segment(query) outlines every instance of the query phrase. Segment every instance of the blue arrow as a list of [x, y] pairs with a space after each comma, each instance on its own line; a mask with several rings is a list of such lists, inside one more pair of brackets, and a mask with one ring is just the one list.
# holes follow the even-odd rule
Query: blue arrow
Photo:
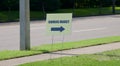
[[53, 27], [52, 26], [51, 31], [60, 31], [61, 32], [65, 30], [65, 27], [64, 29], [61, 25], [61, 27]]

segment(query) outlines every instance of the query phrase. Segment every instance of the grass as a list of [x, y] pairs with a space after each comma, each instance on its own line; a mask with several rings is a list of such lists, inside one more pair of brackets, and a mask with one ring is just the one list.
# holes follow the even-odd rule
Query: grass
[[118, 50], [114, 50], [101, 53], [96, 53], [99, 55], [111, 56], [112, 58], [112, 56], [119, 57], [120, 57], [120, 49], [116, 49]]
[[61, 43], [55, 44], [54, 45], [51, 51], [51, 47], [50, 46], [52, 45], [48, 44], [50, 45], [43, 45], [31, 48], [33, 49], [31, 50], [37, 50], [45, 52], [48, 52], [55, 51], [68, 49], [79, 48], [90, 46], [99, 45], [108, 43], [120, 41], [120, 36], [116, 36], [112, 37], [108, 37], [93, 39], [85, 40], [73, 42], [66, 42], [63, 44], [63, 48], [61, 48]]
[[115, 58], [107, 56], [97, 55], [80, 55], [80, 56], [66, 57], [56, 59], [43, 61], [40, 61], [28, 63], [19, 65], [20, 66], [120, 66], [120, 58]]
[[[98, 8], [87, 8], [75, 9], [74, 12], [73, 11], [73, 9], [61, 9], [54, 11], [46, 12], [49, 13], [73, 13], [73, 14], [74, 17], [88, 16], [95, 15], [100, 15], [104, 14], [102, 15], [107, 14], [112, 14], [112, 8], [110, 7], [105, 7], [100, 9]], [[17, 11], [9, 11], [11, 12], [5, 11], [0, 11], [0, 22], [14, 21], [18, 21], [19, 19], [19, 12]], [[41, 11], [31, 11], [31, 17], [30, 15], [31, 20], [38, 20], [45, 19], [46, 14]], [[120, 14], [120, 7], [116, 7], [116, 13], [119, 14]]]
[[107, 37], [94, 39], [84, 40], [73, 42], [66, 42], [63, 44], [63, 48], [61, 48], [61, 43], [55, 44], [54, 45], [52, 49], [51, 48], [51, 44], [38, 46], [37, 47], [33, 47], [30, 51], [11, 51], [13, 50], [9, 51], [11, 50], [4, 51], [0, 51], [0, 60], [4, 60], [8, 59], [21, 57], [35, 55], [45, 53], [56, 51], [70, 49], [76, 48], [80, 48], [84, 47], [97, 45], [110, 43], [115, 42], [120, 42], [120, 36], [113, 36], [111, 37]]
[[82, 55], [70, 57], [66, 57], [54, 59], [50, 60], [40, 61], [28, 63], [22, 64], [18, 66], [120, 66], [120, 49], [118, 49], [116, 50], [108, 51], [100, 53], [88, 55]]
[[15, 21], [18, 21], [19, 19], [19, 12], [17, 11], [9, 11], [11, 12], [5, 11], [0, 11], [0, 22]]

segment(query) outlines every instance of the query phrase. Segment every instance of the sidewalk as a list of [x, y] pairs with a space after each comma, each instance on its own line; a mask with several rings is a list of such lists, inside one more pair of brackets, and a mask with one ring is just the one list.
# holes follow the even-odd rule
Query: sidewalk
[[25, 63], [37, 61], [47, 60], [51, 58], [49, 57], [52, 56], [52, 58], [57, 58], [67, 56], [73, 56], [83, 54], [92, 54], [96, 53], [110, 50], [119, 49], [120, 47], [120, 42], [118, 43], [114, 43], [102, 45], [89, 47], [83, 48], [73, 49], [69, 50], [61, 51], [50, 53], [43, 54], [37, 55], [26, 57], [19, 58], [7, 60], [0, 61], [0, 66], [14, 66]]

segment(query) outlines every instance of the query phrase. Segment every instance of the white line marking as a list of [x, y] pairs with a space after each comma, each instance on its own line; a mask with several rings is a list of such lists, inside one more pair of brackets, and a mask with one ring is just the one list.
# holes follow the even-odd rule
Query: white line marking
[[108, 28], [104, 27], [102, 28], [98, 28], [90, 29], [78, 30], [72, 31], [76, 33], [78, 32], [82, 32], [93, 31], [104, 30]]

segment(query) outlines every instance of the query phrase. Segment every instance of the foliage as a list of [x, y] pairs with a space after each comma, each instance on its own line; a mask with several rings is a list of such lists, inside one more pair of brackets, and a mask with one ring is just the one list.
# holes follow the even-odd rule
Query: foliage
[[61, 0], [62, 6], [61, 4], [61, 8], [65, 8], [63, 9], [68, 8], [73, 8], [74, 6], [74, 4], [75, 0]]
[[[31, 10], [41, 10], [45, 9], [46, 11], [50, 10], [51, 12], [51, 10], [55, 10], [59, 8], [60, 6], [60, 0], [30, 0]], [[19, 8], [19, 0], [0, 0], [0, 7], [1, 9], [0, 10], [18, 10]]]
[[7, 20], [7, 18], [6, 20], [7, 16], [1, 13], [0, 14], [0, 22], [5, 22], [3, 21]]
[[[108, 7], [112, 6], [112, 4], [113, 0], [30, 0], [31, 10], [38, 10], [45, 11], [43, 10], [48, 11], [50, 11], [59, 9], [61, 6], [62, 9], [67, 8], [87, 8], [91, 7], [92, 8], [101, 6], [104, 7]], [[19, 8], [19, 0], [0, 0], [0, 7], [1, 9], [0, 10], [18, 10]], [[116, 6], [120, 6], [120, 0], [116, 0]]]
[[30, 4], [31, 2], [31, 10], [39, 10], [52, 11], [60, 8], [60, 0], [31, 0]]
[[[112, 10], [111, 7], [105, 7], [100, 10], [97, 8], [88, 8], [74, 9], [74, 12], [73, 11], [73, 9], [59, 9], [54, 11], [50, 11], [46, 13], [73, 13], [73, 14], [74, 16], [72, 17], [77, 17], [88, 16], [103, 15], [112, 14]], [[19, 20], [19, 12], [17, 11], [9, 11], [11, 12], [7, 11], [0, 11], [0, 22], [10, 22], [14, 21], [14, 22]], [[32, 20], [41, 20], [45, 19], [46, 15], [47, 14], [42, 11], [31, 11], [30, 18]], [[120, 7], [116, 7], [116, 14], [120, 14]], [[101, 11], [101, 13], [98, 12]]]
[[[95, 8], [100, 6], [105, 7], [111, 7], [112, 5], [113, 0], [61, 0], [62, 6], [62, 8], [71, 8], [75, 7], [76, 8], [94, 8], [95, 6]], [[120, 0], [116, 0], [116, 6], [120, 6]]]
[[19, 0], [0, 0], [0, 10], [18, 10], [19, 8]]

